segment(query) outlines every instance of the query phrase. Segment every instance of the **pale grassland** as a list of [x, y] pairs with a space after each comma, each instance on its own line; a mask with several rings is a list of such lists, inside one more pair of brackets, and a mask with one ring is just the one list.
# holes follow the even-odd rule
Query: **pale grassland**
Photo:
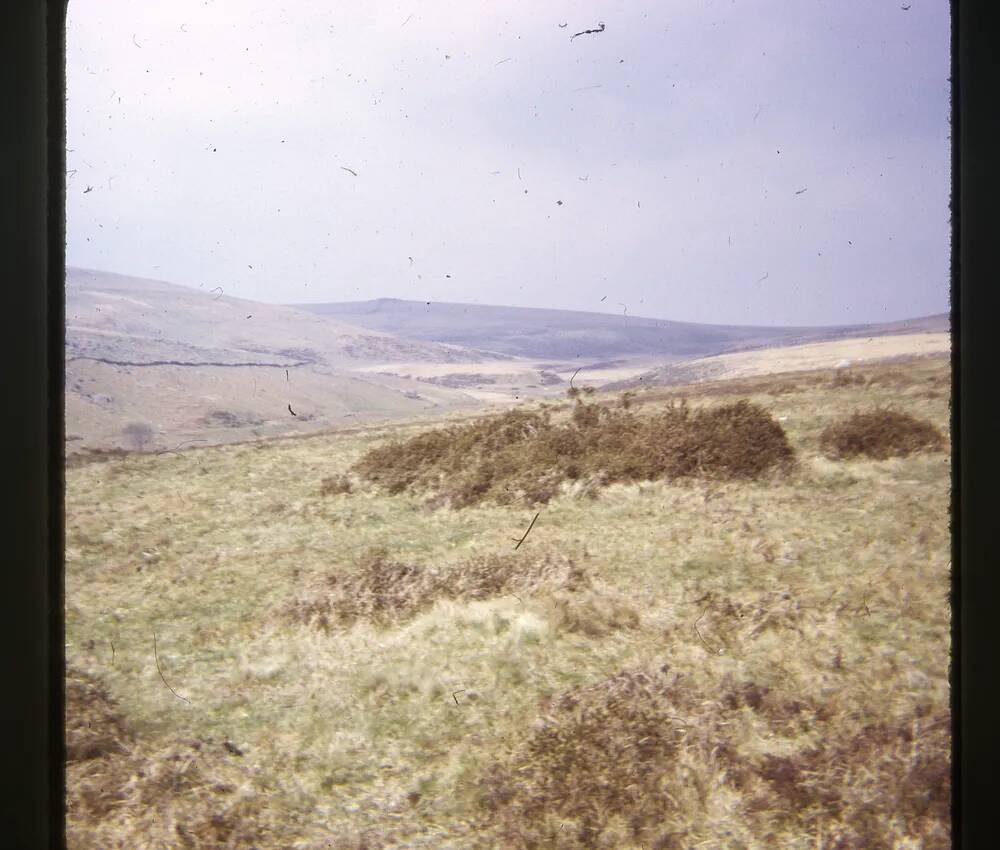
[[823, 342], [729, 353], [686, 361], [684, 365], [690, 369], [705, 368], [707, 373], [719, 379], [738, 378], [832, 368], [845, 359], [856, 365], [864, 363], [903, 357], [939, 356], [950, 353], [951, 341], [949, 333], [915, 333], [861, 338], [848, 338]]
[[[869, 722], [905, 719], [920, 705], [947, 713], [949, 696], [949, 459], [941, 453], [884, 461], [833, 462], [819, 455], [819, 434], [826, 424], [857, 409], [889, 403], [948, 429], [947, 363], [941, 359], [892, 366], [884, 383], [832, 388], [828, 375], [789, 393], [763, 383], [693, 400], [706, 405], [748, 396], [780, 418], [801, 461], [793, 475], [748, 483], [614, 485], [592, 500], [568, 492], [546, 505], [519, 555], [566, 554], [596, 577], [595, 590], [568, 605], [599, 620], [602, 605], [627, 603], [640, 615], [639, 627], [602, 629], [592, 636], [568, 628], [552, 595], [509, 596], [471, 602], [442, 600], [414, 616], [379, 625], [364, 621], [325, 633], [286, 615], [294, 599], [320, 592], [329, 574], [350, 570], [369, 547], [382, 546], [397, 559], [431, 565], [455, 564], [474, 554], [511, 551], [534, 514], [534, 508], [478, 506], [457, 511], [428, 509], [419, 495], [388, 496], [366, 491], [322, 497], [321, 480], [344, 471], [369, 447], [427, 424], [111, 460], [67, 470], [67, 661], [105, 682], [139, 740], [158, 746], [190, 738], [234, 741], [245, 753], [234, 766], [300, 832], [302, 847], [342, 847], [381, 846], [453, 848], [506, 845], [484, 836], [475, 789], [490, 765], [514, 755], [543, 711], [544, 700], [574, 686], [598, 682], [623, 669], [671, 666], [708, 702], [728, 681], [757, 682], [788, 698], [807, 697], [827, 706], [843, 733]], [[691, 844], [735, 836], [729, 846], [768, 847], [742, 824], [731, 790], [716, 790], [704, 801], [703, 821], [683, 824]], [[777, 734], [751, 712], [740, 716], [736, 733], [745, 757], [792, 754], [823, 743], [817, 729]], [[822, 838], [783, 826], [771, 846], [824, 847]], [[726, 614], [720, 599], [756, 611], [746, 622]], [[603, 847], [639, 848], [627, 835], [610, 832]], [[189, 704], [175, 697], [161, 680], [153, 656], [153, 630], [164, 677]], [[901, 824], [897, 847], [916, 846]], [[655, 390], [638, 398], [652, 404], [667, 394]], [[122, 846], [142, 846], [137, 833]]]

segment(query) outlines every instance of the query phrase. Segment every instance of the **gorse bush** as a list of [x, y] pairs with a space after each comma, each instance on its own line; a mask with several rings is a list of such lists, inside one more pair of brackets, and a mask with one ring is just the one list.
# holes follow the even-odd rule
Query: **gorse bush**
[[847, 419], [828, 426], [821, 435], [820, 445], [824, 454], [831, 459], [841, 459], [862, 456], [878, 459], [907, 456], [919, 451], [941, 451], [944, 447], [944, 436], [933, 424], [900, 411], [882, 408], [866, 412], [857, 412]]
[[782, 427], [765, 410], [745, 400], [716, 408], [690, 409], [686, 403], [672, 404], [649, 416], [630, 410], [630, 397], [618, 409], [577, 399], [568, 421], [554, 422], [550, 411], [513, 410], [468, 424], [428, 431], [407, 440], [396, 441], [369, 451], [352, 468], [353, 473], [393, 494], [409, 491], [437, 492], [439, 501], [462, 507], [485, 501], [501, 504], [544, 503], [557, 494], [564, 482], [584, 479], [601, 484], [692, 477], [724, 479], [751, 479], [792, 463], [795, 456]]

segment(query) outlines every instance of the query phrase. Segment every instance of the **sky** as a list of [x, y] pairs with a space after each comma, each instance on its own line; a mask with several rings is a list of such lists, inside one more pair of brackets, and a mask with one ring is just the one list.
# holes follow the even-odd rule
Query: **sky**
[[383, 297], [587, 310], [717, 324], [814, 325], [889, 321], [948, 311], [950, 235], [949, 6], [945, 0], [701, 0], [418, 2], [274, 2], [70, 0], [67, 39], [67, 264], [183, 284], [270, 303], [362, 300]]

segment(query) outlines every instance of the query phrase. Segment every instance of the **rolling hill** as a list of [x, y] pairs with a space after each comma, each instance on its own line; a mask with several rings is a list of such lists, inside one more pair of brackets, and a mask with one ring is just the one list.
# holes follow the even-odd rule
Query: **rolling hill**
[[887, 333], [865, 337], [855, 336], [796, 345], [738, 351], [672, 362], [642, 373], [603, 384], [605, 390], [623, 390], [646, 386], [669, 386], [826, 369], [836, 369], [869, 363], [882, 363], [948, 354], [951, 349], [950, 334], [943, 332], [926, 331], [906, 333]]
[[475, 400], [455, 388], [420, 383], [395, 376], [359, 372], [361, 367], [398, 361], [448, 363], [462, 369], [496, 359], [494, 355], [453, 346], [405, 339], [382, 332], [356, 327], [330, 318], [163, 282], [71, 267], [67, 272], [66, 380], [68, 449], [127, 447], [122, 428], [137, 421], [152, 426], [156, 445], [192, 439], [216, 442], [303, 431], [361, 420], [404, 417], [476, 404]]
[[367, 301], [292, 305], [297, 309], [315, 315], [330, 317], [367, 329], [391, 333], [409, 340], [473, 347], [522, 358], [568, 362], [595, 361], [669, 360], [713, 355], [731, 351], [792, 345], [847, 337], [948, 331], [947, 314], [884, 324], [818, 327], [775, 327], [710, 325], [631, 316], [577, 311], [404, 300], [383, 298]]
[[604, 386], [664, 383], [716, 375], [722, 367], [712, 358], [789, 346], [894, 335], [901, 341], [948, 330], [945, 315], [883, 325], [807, 328], [722, 326], [574, 311], [378, 299], [364, 302], [279, 306], [235, 298], [224, 293], [105, 272], [73, 268], [67, 270], [66, 382], [68, 451], [135, 447], [135, 438], [124, 430], [139, 424], [149, 431], [143, 447], [157, 449], [188, 441], [220, 443], [431, 415], [489, 404], [510, 404], [562, 393], [574, 375], [587, 384]]

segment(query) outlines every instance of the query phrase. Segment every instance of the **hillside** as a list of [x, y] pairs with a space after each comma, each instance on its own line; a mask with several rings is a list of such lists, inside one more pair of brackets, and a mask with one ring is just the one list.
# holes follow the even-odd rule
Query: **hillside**
[[[492, 404], [507, 405], [563, 394], [574, 376], [587, 385], [670, 382], [721, 375], [718, 363], [704, 360], [740, 352], [762, 352], [777, 346], [875, 337], [903, 342], [948, 329], [945, 317], [845, 328], [763, 328], [704, 325], [584, 312], [391, 300], [284, 307], [235, 298], [224, 292], [71, 267], [67, 272], [66, 383], [68, 452], [90, 449], [160, 449], [188, 441], [222, 443], [428, 415]], [[148, 435], [138, 440], [124, 430], [136, 425]], [[782, 371], [772, 358], [765, 370]]]
[[642, 317], [578, 311], [416, 301], [385, 298], [367, 301], [292, 305], [303, 312], [335, 318], [361, 327], [395, 334], [407, 339], [479, 348], [523, 358], [594, 362], [618, 360], [690, 358], [749, 348], [759, 348], [849, 337], [948, 330], [948, 317], [944, 315], [878, 325], [814, 327], [762, 327], [697, 324]]
[[[531, 448], [545, 430], [502, 427], [552, 414], [550, 434], [592, 447], [613, 424], [686, 421], [674, 388], [639, 390], [626, 410], [620, 396], [593, 394], [615, 416], [587, 418], [588, 405], [565, 400], [448, 428], [427, 422], [118, 458], [68, 469], [66, 488], [67, 819], [70, 848], [215, 847], [267, 850], [464, 850], [712, 848], [949, 848], [950, 751], [949, 458], [946, 444], [888, 459], [830, 456], [823, 439], [852, 412], [888, 405], [948, 433], [950, 365], [941, 357], [859, 368], [844, 382], [829, 371], [690, 386], [690, 414], [700, 426], [744, 398], [767, 413], [762, 424], [794, 452], [795, 466], [749, 477], [712, 477], [678, 445], [664, 457], [687, 465], [672, 477], [618, 464], [618, 481], [590, 474], [591, 454], [550, 456], [573, 479], [553, 481], [542, 505], [516, 482], [544, 475]], [[353, 476], [380, 455], [431, 474], [400, 489]], [[464, 457], [465, 484], [489, 472], [493, 492], [474, 485], [465, 504], [440, 497]], [[696, 428], [705, 451], [727, 445], [729, 429]], [[488, 470], [494, 446], [508, 449]]]
[[400, 377], [360, 373], [362, 367], [399, 361], [446, 363], [462, 368], [496, 359], [494, 355], [447, 345], [410, 340], [317, 315], [159, 281], [73, 268], [67, 270], [66, 349], [67, 428], [68, 448], [129, 446], [121, 431], [128, 423], [143, 422], [152, 426], [155, 446], [193, 438], [213, 442], [250, 438], [255, 435], [297, 432], [358, 420], [392, 418], [475, 404], [473, 399], [455, 388], [420, 384]]
[[186, 365], [263, 365], [296, 367], [309, 364], [353, 368], [360, 364], [408, 361], [472, 363], [495, 359], [495, 355], [444, 344], [416, 341], [330, 318], [226, 295], [220, 288], [212, 291], [104, 272], [70, 268], [67, 272], [67, 355], [69, 359], [92, 359], [144, 365], [168, 361]]
[[800, 372], [821, 369], [835, 369], [863, 364], [895, 361], [946, 354], [951, 351], [951, 338], [949, 333], [927, 331], [867, 336], [855, 336], [813, 343], [734, 352], [673, 362], [635, 376], [603, 384], [605, 390], [620, 390], [643, 386], [670, 385]]

